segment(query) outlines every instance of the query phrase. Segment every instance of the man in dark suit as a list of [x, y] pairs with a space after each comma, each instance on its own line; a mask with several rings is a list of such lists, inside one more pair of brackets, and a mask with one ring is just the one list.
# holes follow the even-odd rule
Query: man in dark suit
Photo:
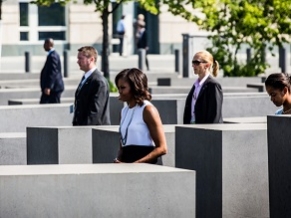
[[78, 60], [77, 62], [84, 74], [80, 83], [75, 93], [75, 102], [73, 124], [74, 126], [87, 125], [110, 125], [109, 97], [109, 86], [107, 80], [97, 68], [96, 66], [97, 56], [97, 52], [95, 48], [91, 46], [85, 46], [78, 49]]
[[149, 64], [147, 56], [148, 47], [147, 38], [147, 33], [145, 27], [145, 22], [141, 21], [143, 22], [139, 22], [138, 25], [137, 42], [137, 49], [145, 49], [145, 61], [148, 72], [149, 70]]
[[42, 93], [40, 101], [41, 104], [50, 103], [60, 103], [60, 98], [61, 94], [64, 90], [64, 85], [62, 76], [61, 65], [60, 57], [54, 48], [54, 44], [53, 39], [49, 38], [47, 39], [46, 39], [43, 46], [44, 50], [48, 52], [47, 58], [44, 66], [41, 72], [40, 83]]

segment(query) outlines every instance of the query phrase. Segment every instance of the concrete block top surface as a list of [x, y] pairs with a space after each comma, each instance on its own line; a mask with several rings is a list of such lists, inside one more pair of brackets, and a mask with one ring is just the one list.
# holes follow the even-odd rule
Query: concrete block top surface
[[244, 97], [248, 96], [257, 97], [268, 97], [268, 94], [263, 92], [239, 92], [235, 93], [235, 92], [233, 93], [225, 93], [223, 94], [225, 98], [226, 97]]
[[69, 108], [71, 104], [69, 103], [65, 104], [45, 104], [29, 105], [14, 105], [0, 106], [0, 110], [15, 109], [27, 109], [44, 108], [54, 108], [58, 107], [60, 108], [67, 107], [68, 109], [68, 114], [69, 112]]
[[[40, 93], [40, 88], [38, 87], [24, 87], [20, 88], [6, 89], [0, 89], [0, 93], [18, 92], [31, 91], [39, 91]], [[65, 86], [66, 90], [76, 90], [76, 86], [66, 86], [66, 88]]]
[[119, 93], [115, 92], [117, 93], [110, 92], [110, 97], [118, 97], [119, 95]]
[[[103, 130], [106, 131], [110, 131], [115, 132], [119, 131], [119, 125], [112, 125], [110, 126], [93, 126], [93, 129]], [[170, 124], [165, 124], [163, 125], [164, 131], [165, 133], [169, 132], [173, 132], [175, 131], [175, 127], [178, 125]]]
[[95, 126], [93, 127], [93, 131], [95, 130], [99, 130], [113, 132], [118, 132], [119, 130], [119, 125], [113, 125], [109, 126]]
[[11, 176], [15, 175], [19, 176], [24, 175], [53, 175], [74, 174], [108, 174], [115, 173], [113, 174], [120, 173], [156, 173], [179, 172], [193, 172], [195, 171], [183, 169], [149, 164], [111, 164], [72, 164], [50, 165], [18, 165], [0, 166], [0, 177], [5, 176]]
[[241, 124], [197, 124], [179, 125], [175, 127], [178, 128], [188, 128], [201, 129], [210, 130], [227, 131], [248, 130], [266, 130], [267, 128], [267, 124], [265, 123], [248, 123], [244, 124], [239, 123]]
[[[119, 125], [103, 125], [95, 126], [97, 125], [94, 125], [90, 126], [29, 126], [26, 128], [31, 128], [48, 129], [56, 129], [60, 130], [67, 129], [94, 129], [107, 131], [118, 132], [119, 130]], [[170, 128], [174, 130], [174, 126]], [[163, 125], [166, 126], [168, 125]]]
[[165, 124], [167, 125], [163, 125], [164, 131], [165, 132], [174, 132], [175, 131], [175, 127], [178, 125]]
[[228, 118], [224, 118], [223, 121], [227, 123], [266, 123], [267, 121], [267, 117], [265, 116], [261, 116], [263, 117], [240, 117]]
[[[26, 102], [32, 102], [39, 101], [39, 99], [33, 98], [20, 98], [18, 99], [9, 99], [9, 101]], [[64, 101], [70, 101], [68, 100], [72, 101], [70, 100], [74, 101], [74, 98], [72, 97], [61, 97], [61, 100]]]
[[33, 128], [50, 129], [74, 129], [72, 128], [77, 129], [91, 129], [98, 128], [105, 129], [109, 128], [107, 129], [112, 129], [113, 126], [115, 129], [115, 126], [107, 125], [109, 126], [103, 125], [105, 126], [98, 126], [100, 127], [96, 126], [29, 126], [26, 128]]
[[[224, 95], [223, 96], [228, 98], [229, 97], [236, 97], [234, 98], [241, 97], [251, 96], [254, 97], [268, 97], [267, 93], [259, 92], [226, 92], [222, 94]], [[174, 93], [168, 94], [154, 94], [156, 93], [152, 94], [152, 98], [153, 100], [158, 99], [184, 99], [186, 98], [188, 94], [179, 93], [175, 94]], [[189, 87], [189, 92], [191, 88], [192, 87]], [[167, 87], [170, 88], [172, 87]]]
[[281, 118], [291, 119], [291, 114], [281, 114], [279, 115], [267, 115], [267, 119], [270, 118], [271, 118], [274, 119], [272, 118], [283, 119]]
[[13, 132], [9, 133], [0, 133], [0, 138], [21, 138], [26, 137], [26, 132]]
[[[181, 98], [183, 99], [187, 97], [187, 94], [183, 94], [180, 93], [176, 94], [152, 94], [153, 101], [155, 99], [168, 98], [166, 99], [171, 98], [177, 99]], [[190, 92], [190, 89], [189, 90]]]

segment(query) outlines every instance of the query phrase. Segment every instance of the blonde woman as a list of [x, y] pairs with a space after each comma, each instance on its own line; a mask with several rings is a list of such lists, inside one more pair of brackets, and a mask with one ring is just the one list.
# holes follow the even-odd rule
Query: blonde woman
[[200, 51], [195, 54], [192, 60], [192, 65], [194, 72], [194, 74], [198, 76], [197, 80], [194, 83], [186, 99], [184, 111], [184, 118], [183, 120], [184, 124], [197, 123], [197, 124], [218, 123], [223, 123], [222, 114], [222, 110], [223, 94], [221, 85], [213, 78], [217, 76], [219, 68], [219, 64], [208, 51]]

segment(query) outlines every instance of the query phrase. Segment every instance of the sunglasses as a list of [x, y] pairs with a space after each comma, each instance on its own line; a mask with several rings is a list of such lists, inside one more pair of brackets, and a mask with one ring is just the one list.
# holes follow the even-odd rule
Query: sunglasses
[[200, 63], [207, 63], [204, 61], [194, 60], [193, 59], [192, 64], [196, 65], [200, 65]]

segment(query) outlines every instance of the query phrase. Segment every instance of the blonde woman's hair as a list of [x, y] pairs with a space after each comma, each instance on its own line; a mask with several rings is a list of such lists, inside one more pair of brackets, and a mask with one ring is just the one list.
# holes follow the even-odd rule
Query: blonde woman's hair
[[214, 77], [216, 77], [218, 74], [219, 69], [219, 65], [218, 61], [217, 61], [214, 59], [212, 54], [205, 50], [201, 51], [200, 51], [195, 54], [195, 55], [199, 55], [203, 61], [208, 62], [206, 63], [210, 63], [210, 68], [212, 68], [212, 70], [210, 70]]

